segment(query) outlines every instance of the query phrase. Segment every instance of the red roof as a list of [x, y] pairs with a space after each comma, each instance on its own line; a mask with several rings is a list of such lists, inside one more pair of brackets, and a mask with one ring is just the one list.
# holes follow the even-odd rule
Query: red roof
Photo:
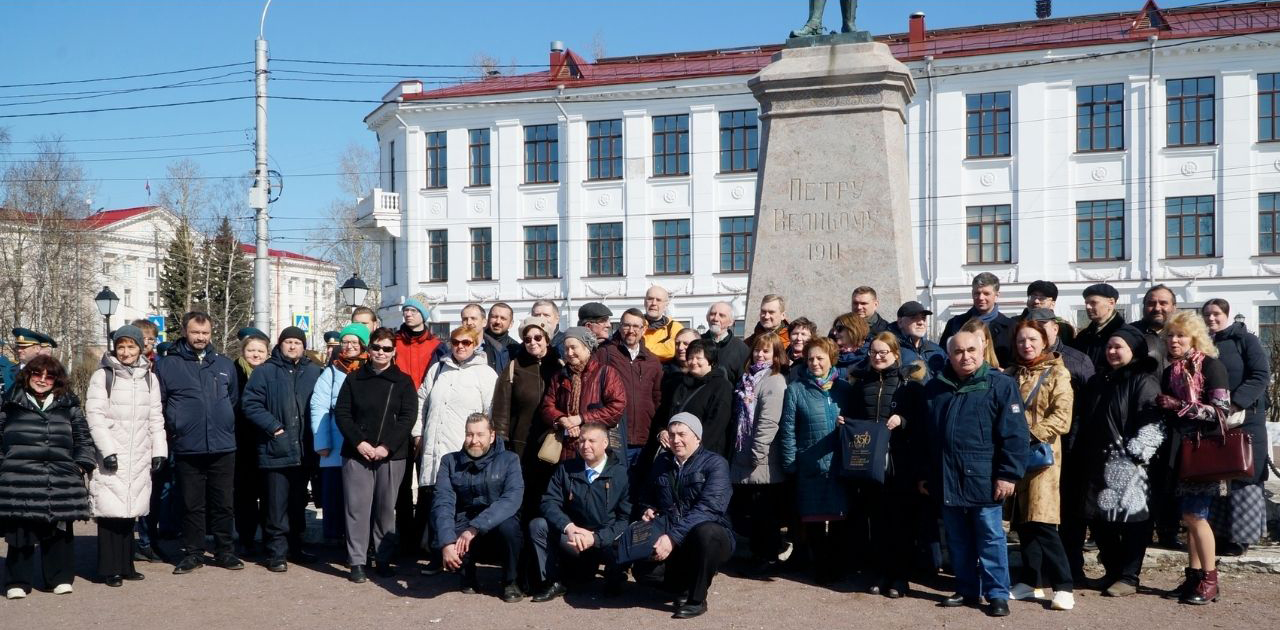
[[[297, 253], [284, 250], [272, 249], [268, 249], [268, 257], [290, 259], [323, 264], [329, 264], [329, 262], [324, 260]], [[241, 244], [242, 251], [248, 254], [256, 254], [256, 245], [252, 244]]]
[[[1219, 6], [1160, 9], [1152, 0], [1139, 9], [1121, 12], [926, 31], [924, 42], [910, 43], [908, 33], [879, 36], [875, 40], [888, 44], [894, 56], [903, 61], [918, 60], [930, 54], [938, 58], [966, 57], [1029, 50], [1066, 48], [1130, 42], [1145, 42], [1149, 35], [1157, 35], [1163, 40], [1268, 32], [1280, 28], [1280, 0]], [[403, 94], [404, 101], [432, 100], [535, 91], [555, 90], [560, 84], [570, 89], [720, 76], [752, 74], [763, 68], [783, 45], [776, 44], [742, 49], [702, 51], [601, 59], [589, 64], [568, 50], [568, 71], [545, 71], [520, 75], [488, 77], [426, 92]]]
[[156, 208], [160, 206], [141, 206], [141, 207], [101, 211], [91, 215], [83, 220], [84, 225], [90, 229], [97, 229], [130, 218], [134, 217]]

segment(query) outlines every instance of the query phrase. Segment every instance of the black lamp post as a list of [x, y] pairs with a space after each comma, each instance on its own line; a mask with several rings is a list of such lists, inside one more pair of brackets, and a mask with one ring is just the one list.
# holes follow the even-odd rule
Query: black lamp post
[[104, 316], [106, 336], [109, 348], [110, 347], [111, 339], [110, 317], [116, 312], [119, 302], [118, 296], [105, 285], [102, 290], [95, 296], [94, 300], [99, 311]]
[[357, 273], [348, 278], [339, 289], [345, 303], [351, 308], [355, 308], [363, 304], [369, 289], [368, 285], [358, 277]]

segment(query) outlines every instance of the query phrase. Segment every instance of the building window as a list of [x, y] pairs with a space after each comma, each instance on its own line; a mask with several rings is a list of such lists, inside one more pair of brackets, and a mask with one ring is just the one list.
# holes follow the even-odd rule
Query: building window
[[469, 141], [470, 175], [469, 182], [470, 186], [490, 186], [490, 129], [469, 129]]
[[978, 94], [966, 95], [967, 157], [972, 158], [1011, 156], [1011, 102], [1010, 91]]
[[132, 290], [128, 288], [123, 290], [123, 302], [124, 306], [129, 307], [133, 307], [132, 294]]
[[391, 140], [388, 145], [388, 165], [389, 185], [388, 189], [392, 192], [396, 192], [396, 170], [395, 145], [395, 141]]
[[132, 280], [133, 276], [133, 269], [132, 264], [126, 263], [122, 265], [123, 278], [126, 280]]
[[1214, 197], [1210, 195], [1198, 196], [1174, 197], [1166, 199], [1166, 256], [1172, 258], [1199, 257], [1211, 257], [1215, 255], [1215, 231]]
[[1211, 77], [1170, 80], [1166, 83], [1167, 145], [1171, 147], [1182, 146], [1210, 145], [1215, 143], [1215, 79]]
[[111, 270], [110, 263], [106, 262], [102, 262], [102, 273], [105, 275], [111, 275]]
[[622, 164], [622, 120], [609, 120], [588, 122], [588, 180], [619, 179], [623, 177]]
[[443, 339], [448, 338], [451, 332], [451, 324], [448, 322], [428, 322], [427, 327], [433, 336]]
[[304, 283], [304, 296], [309, 297], [314, 294], [315, 284], [314, 280], [306, 280]]
[[288, 289], [287, 293], [290, 295], [296, 294], [297, 290], [296, 285], [296, 278], [288, 278]]
[[389, 240], [387, 272], [385, 276], [390, 281], [384, 286], [395, 286], [398, 282], [398, 237], [390, 237]]
[[1259, 255], [1271, 255], [1280, 254], [1280, 193], [1261, 193], [1259, 197]]
[[446, 131], [426, 133], [426, 188], [447, 188], [447, 144]]
[[147, 279], [156, 279], [156, 266], [147, 266]]
[[753, 172], [757, 170], [758, 152], [758, 115], [756, 110], [747, 110], [729, 111], [720, 113], [720, 173]]
[[558, 261], [558, 225], [544, 225], [542, 226], [525, 226], [524, 231], [525, 261], [525, 277], [531, 279], [554, 278], [559, 277]]
[[448, 278], [448, 230], [428, 230], [428, 282], [446, 282]]
[[1124, 260], [1125, 209], [1123, 200], [1106, 200], [1104, 201], [1085, 201], [1077, 202], [1077, 261], [1114, 260]]
[[690, 265], [690, 221], [686, 219], [654, 221], [654, 274], [689, 274], [691, 270]]
[[1260, 142], [1276, 141], [1280, 139], [1280, 73], [1258, 74], [1258, 138]]
[[1275, 352], [1280, 344], [1280, 306], [1258, 306], [1259, 313], [1258, 332], [1264, 350], [1269, 354]]
[[533, 125], [525, 127], [525, 183], [529, 184], [558, 182], [558, 126], [554, 124], [546, 125]]
[[623, 224], [620, 222], [610, 223], [588, 224], [588, 276], [623, 276]]
[[1011, 205], [988, 205], [986, 206], [971, 206], [967, 208], [966, 236], [967, 252], [967, 260], [968, 264], [991, 263], [1011, 263]]
[[749, 272], [753, 248], [754, 217], [750, 216], [743, 217], [725, 217], [720, 219], [720, 272], [724, 273], [733, 272]]
[[157, 292], [153, 291], [149, 291], [147, 295], [147, 310], [150, 311], [156, 308], [156, 298]]
[[1120, 150], [1124, 150], [1124, 83], [1077, 87], [1077, 152]]
[[492, 228], [485, 227], [483, 228], [471, 228], [471, 246], [472, 280], [492, 280]]
[[653, 176], [676, 176], [689, 174], [689, 115], [657, 116], [653, 117]]

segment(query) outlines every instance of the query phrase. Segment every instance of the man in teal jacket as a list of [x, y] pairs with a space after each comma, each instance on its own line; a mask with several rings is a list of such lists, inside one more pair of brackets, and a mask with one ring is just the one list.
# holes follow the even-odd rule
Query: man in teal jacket
[[929, 470], [922, 489], [940, 504], [958, 590], [941, 604], [946, 607], [978, 604], [979, 594], [986, 597], [992, 617], [1008, 615], [1009, 578], [1006, 536], [1002, 527], [1002, 504], [1013, 492], [1015, 482], [1023, 477], [1030, 439], [1023, 410], [1023, 403], [1016, 382], [984, 363], [984, 336], [962, 331], [950, 337], [948, 344], [949, 363], [942, 373], [926, 385], [925, 402]]

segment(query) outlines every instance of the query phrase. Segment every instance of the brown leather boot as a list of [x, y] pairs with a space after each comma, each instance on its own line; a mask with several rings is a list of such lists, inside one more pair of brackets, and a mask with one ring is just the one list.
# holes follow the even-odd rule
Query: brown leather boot
[[1203, 577], [1195, 588], [1194, 592], [1188, 597], [1181, 600], [1184, 603], [1195, 605], [1202, 605], [1217, 601], [1219, 594], [1219, 575], [1217, 570], [1205, 571]]
[[1163, 599], [1175, 599], [1182, 600], [1189, 597], [1194, 593], [1196, 588], [1204, 573], [1202, 569], [1196, 569], [1188, 567], [1184, 569], [1184, 580], [1176, 587], [1163, 595]]

